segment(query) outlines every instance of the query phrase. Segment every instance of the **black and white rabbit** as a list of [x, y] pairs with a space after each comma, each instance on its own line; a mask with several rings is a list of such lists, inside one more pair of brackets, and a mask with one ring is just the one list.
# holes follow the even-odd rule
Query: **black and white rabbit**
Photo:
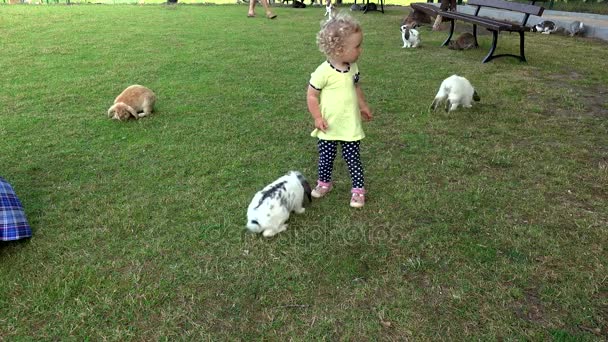
[[403, 42], [404, 43], [403, 48], [415, 48], [419, 46], [420, 42], [419, 34], [418, 30], [411, 28], [407, 25], [403, 24], [405, 25], [401, 25], [400, 30], [402, 34], [402, 38]]
[[538, 32], [545, 34], [548, 34], [556, 32], [558, 28], [556, 24], [552, 21], [546, 20], [540, 22], [533, 27], [533, 31]]
[[295, 8], [306, 8], [306, 6], [302, 1], [294, 0], [293, 0], [292, 7]]
[[326, 0], [326, 11], [324, 15], [324, 16], [328, 16], [329, 19], [333, 18], [333, 14], [334, 6], [331, 1], [332, 0]]
[[287, 221], [292, 211], [301, 214], [305, 212], [304, 204], [305, 196], [311, 203], [311, 187], [303, 175], [297, 171], [289, 171], [287, 174], [279, 178], [255, 194], [247, 210], [247, 222], [246, 227], [252, 232], [257, 233], [261, 233], [266, 237], [271, 237], [287, 229]]
[[439, 104], [447, 99], [445, 107], [445, 112], [456, 110], [459, 105], [468, 108], [472, 107], [472, 101], [481, 101], [479, 96], [471, 84], [466, 78], [456, 75], [452, 75], [444, 80], [441, 84], [439, 90], [434, 99], [431, 105], [431, 109], [435, 110]]

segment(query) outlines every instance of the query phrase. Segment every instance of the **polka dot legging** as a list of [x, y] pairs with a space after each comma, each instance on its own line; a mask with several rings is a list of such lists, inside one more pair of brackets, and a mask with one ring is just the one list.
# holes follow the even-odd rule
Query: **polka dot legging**
[[364, 188], [364, 172], [360, 157], [360, 141], [332, 141], [319, 139], [318, 143], [319, 157], [318, 169], [319, 181], [328, 183], [331, 182], [334, 161], [337, 154], [337, 146], [340, 142], [342, 149], [342, 156], [347, 164], [351, 179], [353, 188]]

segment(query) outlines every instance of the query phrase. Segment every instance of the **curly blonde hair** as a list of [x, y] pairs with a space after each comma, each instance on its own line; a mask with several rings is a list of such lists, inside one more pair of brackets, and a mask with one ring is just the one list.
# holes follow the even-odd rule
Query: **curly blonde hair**
[[349, 14], [341, 12], [321, 24], [321, 29], [317, 35], [317, 43], [319, 50], [327, 56], [337, 56], [341, 51], [343, 49], [345, 40], [352, 34], [357, 33], [362, 31], [360, 24], [351, 16]]

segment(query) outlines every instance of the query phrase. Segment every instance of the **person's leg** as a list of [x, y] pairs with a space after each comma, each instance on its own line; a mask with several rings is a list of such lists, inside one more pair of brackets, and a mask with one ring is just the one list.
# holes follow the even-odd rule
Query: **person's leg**
[[319, 157], [318, 166], [318, 180], [317, 185], [311, 193], [313, 197], [318, 198], [322, 197], [331, 190], [331, 185], [333, 165], [337, 152], [337, 141], [329, 141], [318, 139], [318, 146]]
[[249, 4], [248, 17], [254, 17], [255, 15], [255, 10], [254, 10], [257, 0], [250, 0]]
[[267, 18], [272, 19], [276, 18], [276, 16], [271, 10], [269, 5], [268, 0], [260, 0], [265, 10], [265, 11]]
[[364, 170], [360, 158], [360, 141], [355, 141], [351, 142], [342, 142], [342, 155], [347, 164], [352, 184], [352, 193], [350, 205], [352, 207], [360, 208], [365, 204], [364, 174]]
[[432, 30], [436, 31], [441, 29], [442, 17], [441, 15], [437, 15], [437, 16], [434, 23], [432, 27]]
[[342, 156], [347, 164], [351, 179], [353, 189], [364, 188], [364, 171], [363, 166], [360, 159], [360, 141], [355, 141], [351, 142], [342, 142]]

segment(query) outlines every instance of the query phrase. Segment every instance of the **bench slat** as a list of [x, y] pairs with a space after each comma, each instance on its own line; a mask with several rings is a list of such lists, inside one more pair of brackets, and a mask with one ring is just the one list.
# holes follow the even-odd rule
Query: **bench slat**
[[419, 10], [426, 13], [427, 14], [432, 15], [436, 15], [437, 13], [441, 11], [440, 8], [431, 4], [425, 3], [412, 3], [411, 2], [410, 7], [416, 10]]
[[541, 16], [545, 8], [539, 6], [520, 3], [502, 0], [468, 0], [467, 5], [481, 6], [486, 7], [490, 7], [498, 9], [502, 9], [524, 13], [537, 16]]
[[462, 16], [449, 16], [447, 15], [443, 17], [455, 20], [462, 20], [468, 23], [471, 23], [480, 26], [485, 27], [491, 30], [500, 31], [508, 31], [509, 28], [505, 26], [505, 25], [501, 23], [491, 22], [474, 17], [471, 18]]
[[458, 19], [491, 29], [501, 31], [527, 31], [527, 28], [517, 24], [500, 21], [485, 17], [470, 15], [470, 14], [451, 12], [440, 12], [441, 15], [446, 18], [454, 19], [458, 20]]

